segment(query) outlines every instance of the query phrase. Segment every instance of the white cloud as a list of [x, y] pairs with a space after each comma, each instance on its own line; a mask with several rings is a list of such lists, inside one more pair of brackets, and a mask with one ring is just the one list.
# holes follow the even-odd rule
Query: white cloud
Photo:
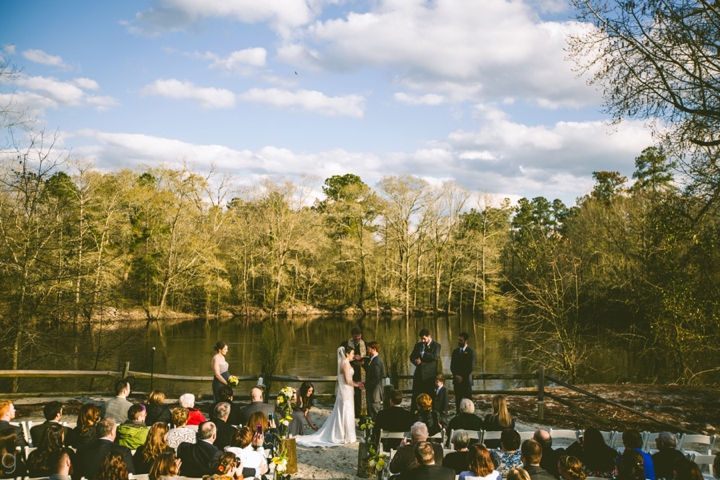
[[161, 96], [176, 99], [189, 99], [198, 101], [200, 106], [207, 109], [220, 108], [233, 108], [235, 105], [235, 94], [225, 89], [197, 87], [192, 83], [188, 81], [182, 82], [175, 79], [164, 80], [159, 79], [143, 88], [141, 94], [148, 95]]
[[266, 65], [266, 57], [267, 53], [265, 49], [257, 47], [259, 48], [251, 48], [232, 52], [227, 58], [220, 58], [215, 55], [214, 61], [210, 66], [210, 68], [217, 68], [229, 70], [233, 70], [249, 66], [260, 67]]
[[48, 108], [58, 108], [57, 102], [47, 97], [32, 92], [20, 91], [13, 94], [0, 93], [0, 104], [9, 110], [17, 113], [24, 112], [26, 118], [33, 118], [42, 117]]
[[22, 105], [31, 110], [35, 116], [41, 116], [45, 108], [58, 108], [58, 106], [66, 106], [77, 107], [90, 105], [99, 110], [105, 110], [112, 106], [120, 105], [115, 98], [108, 96], [89, 96], [85, 90], [99, 90], [99, 85], [93, 80], [85, 78], [78, 78], [68, 82], [59, 80], [53, 77], [31, 76], [24, 74], [18, 74], [10, 81], [23, 89], [15, 93], [13, 101], [18, 105]]
[[86, 90], [97, 90], [100, 88], [98, 83], [92, 79], [84, 78], [75, 78], [71, 83], [76, 86]]
[[441, 95], [433, 94], [428, 94], [420, 96], [409, 94], [402, 92], [396, 92], [393, 96], [396, 101], [409, 105], [439, 105], [445, 102], [445, 97]]
[[10, 44], [2, 47], [3, 51], [10, 55], [14, 55], [16, 51], [16, 47], [14, 44]]
[[110, 96], [89, 96], [86, 100], [87, 104], [95, 107], [97, 110], [102, 111], [108, 110], [111, 107], [120, 105], [118, 100]]
[[46, 96], [59, 103], [64, 105], [77, 106], [81, 104], [85, 94], [82, 89], [70, 83], [60, 81], [52, 77], [33, 76], [21, 75], [13, 82], [17, 85], [31, 90], [44, 92]]
[[69, 69], [70, 67], [66, 64], [65, 64], [60, 56], [51, 55], [41, 50], [37, 49], [29, 49], [22, 52], [22, 56], [28, 60], [37, 63], [50, 66], [55, 66], [64, 69]]
[[360, 95], [349, 95], [334, 97], [329, 97], [319, 91], [299, 90], [293, 92], [277, 88], [263, 89], [255, 88], [237, 96], [242, 100], [252, 102], [264, 103], [283, 108], [292, 108], [297, 107], [301, 109], [326, 115], [345, 115], [358, 118], [362, 118], [364, 114], [365, 98]]

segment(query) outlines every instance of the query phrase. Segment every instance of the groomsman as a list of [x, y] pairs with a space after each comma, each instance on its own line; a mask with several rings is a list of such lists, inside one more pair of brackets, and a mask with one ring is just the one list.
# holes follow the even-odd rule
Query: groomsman
[[366, 394], [368, 415], [375, 421], [377, 415], [381, 408], [383, 399], [383, 387], [382, 382], [384, 374], [384, 369], [382, 361], [379, 355], [380, 345], [377, 341], [371, 341], [366, 346], [368, 356], [370, 357], [365, 366], [367, 372], [366, 375], [365, 388]]
[[419, 332], [420, 342], [416, 343], [410, 356], [410, 361], [415, 367], [413, 379], [413, 389], [411, 403], [411, 411], [415, 412], [416, 408], [416, 397], [422, 393], [426, 393], [432, 397], [435, 389], [435, 380], [438, 374], [438, 366], [437, 361], [440, 356], [441, 345], [433, 340], [428, 329], [424, 328]]
[[454, 381], [454, 388], [456, 405], [459, 405], [461, 400], [465, 398], [472, 400], [472, 384], [473, 386], [472, 374], [476, 359], [476, 355], [474, 350], [468, 346], [468, 341], [469, 335], [465, 332], [461, 332], [458, 337], [458, 347], [453, 351], [451, 361], [451, 371]]

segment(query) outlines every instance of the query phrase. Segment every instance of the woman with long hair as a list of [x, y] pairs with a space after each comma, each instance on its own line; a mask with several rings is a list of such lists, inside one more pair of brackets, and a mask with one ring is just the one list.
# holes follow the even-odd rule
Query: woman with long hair
[[229, 375], [229, 365], [224, 356], [228, 353], [228, 346], [226, 342], [222, 341], [218, 341], [214, 347], [215, 354], [212, 358], [211, 365], [213, 372], [213, 378], [212, 387], [214, 404], [219, 401], [219, 390], [223, 385], [228, 385]]
[[177, 479], [180, 471], [180, 468], [182, 463], [180, 459], [176, 458], [175, 453], [169, 450], [168, 452], [162, 453], [156, 457], [149, 471], [149, 480], [172, 480]]
[[606, 444], [601, 432], [597, 428], [591, 427], [585, 430], [583, 435], [579, 441], [575, 442], [566, 449], [566, 454], [577, 458], [584, 466], [586, 473], [590, 476], [608, 478], [614, 477], [617, 473], [617, 463], [618, 452]]
[[135, 469], [135, 474], [144, 474], [149, 473], [151, 467], [155, 459], [162, 453], [173, 452], [173, 449], [167, 444], [168, 426], [163, 422], [156, 422], [150, 427], [145, 444], [139, 447], [133, 456], [133, 461]]
[[122, 454], [112, 451], [105, 455], [102, 462], [98, 473], [94, 478], [94, 480], [128, 480], [129, 476], [129, 473], [126, 465], [122, 458]]
[[[484, 430], [491, 431], [502, 431], [508, 429], [515, 429], [515, 421], [510, 414], [507, 407], [507, 401], [503, 395], [495, 395], [492, 400], [493, 413], [486, 416], [484, 420]], [[500, 447], [500, 440], [489, 440], [485, 442], [488, 448], [496, 448]]]
[[240, 458], [244, 469], [255, 469], [255, 477], [259, 478], [267, 472], [268, 466], [263, 447], [263, 435], [254, 431], [250, 426], [246, 426], [239, 429], [234, 433], [229, 446], [225, 447], [225, 451], [235, 453], [238, 458]]
[[465, 480], [466, 477], [478, 477], [483, 480], [501, 480], [501, 474], [495, 468], [488, 450], [484, 445], [478, 443], [471, 445], [469, 448], [468, 459], [469, 470], [460, 473], [459, 480]]
[[263, 446], [265, 450], [274, 451], [276, 435], [279, 433], [273, 421], [272, 425], [263, 411], [256, 411], [251, 414], [246, 425], [256, 432], [258, 426], [260, 427], [263, 438]]
[[16, 432], [12, 429], [0, 431], [0, 478], [10, 478], [14, 479], [18, 477], [24, 477], [26, 472], [22, 459], [22, 455], [16, 451], [17, 441]]
[[[51, 423], [43, 433], [39, 446], [28, 455], [26, 466], [29, 477], [48, 477], [54, 473], [55, 465], [52, 464], [53, 455], [62, 450], [64, 443], [64, 427], [57, 423]], [[71, 455], [71, 461], [75, 460]]]
[[423, 393], [417, 396], [416, 402], [418, 410], [417, 415], [418, 415], [417, 420], [420, 422], [425, 423], [428, 429], [429, 436], [432, 436], [441, 431], [442, 427], [439, 413], [432, 409], [433, 404], [430, 395]]
[[315, 426], [311, 420], [309, 412], [314, 403], [314, 395], [315, 389], [313, 383], [306, 381], [302, 383], [298, 392], [299, 408], [301, 409], [309, 427], [316, 431], [320, 428]]
[[558, 461], [558, 469], [560, 476], [563, 480], [585, 480], [586, 476], [583, 464], [579, 459], [573, 456], [561, 456]]
[[146, 406], [147, 406], [145, 423], [147, 426], [151, 426], [157, 422], [163, 422], [170, 425], [172, 421], [172, 414], [168, 407], [164, 403], [166, 397], [163, 391], [158, 390], [154, 390], [147, 396]]
[[82, 406], [79, 412], [77, 420], [77, 425], [71, 432], [68, 445], [76, 449], [82, 445], [92, 443], [97, 439], [95, 427], [100, 420], [101, 410], [96, 404], [88, 403]]

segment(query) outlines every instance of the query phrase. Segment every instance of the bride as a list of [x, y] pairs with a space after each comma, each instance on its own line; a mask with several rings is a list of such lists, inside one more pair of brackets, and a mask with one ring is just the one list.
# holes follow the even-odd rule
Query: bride
[[298, 445], [309, 447], [321, 446], [326, 447], [356, 442], [354, 406], [354, 387], [364, 388], [361, 382], [354, 383], [352, 379], [353, 371], [349, 361], [354, 357], [354, 351], [341, 346], [337, 351], [338, 371], [337, 375], [338, 385], [335, 404], [331, 414], [321, 428], [316, 432], [310, 435], [297, 436], [296, 441]]

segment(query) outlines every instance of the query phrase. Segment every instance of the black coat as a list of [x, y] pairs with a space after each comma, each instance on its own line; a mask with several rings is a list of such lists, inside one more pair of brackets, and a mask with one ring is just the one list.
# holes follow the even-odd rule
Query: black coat
[[455, 474], [454, 470], [443, 466], [435, 465], [424, 465], [404, 472], [398, 476], [398, 480], [455, 480]]
[[99, 439], [92, 443], [83, 445], [78, 447], [76, 454], [73, 476], [84, 477], [91, 480], [97, 475], [105, 455], [110, 452], [117, 452], [121, 454], [129, 473], [135, 473], [134, 464], [131, 452], [128, 448], [117, 444], [107, 439]]
[[[416, 343], [410, 356], [411, 363], [415, 366], [414, 379], [419, 380], [425, 380], [436, 377], [438, 374], [438, 368], [437, 361], [440, 356], [441, 346], [440, 344], [433, 340], [426, 346], [421, 342]], [[414, 362], [418, 359], [421, 359], [421, 363], [419, 366]], [[425, 346], [424, 354], [422, 353]]]
[[523, 466], [530, 476], [531, 480], [556, 480], [553, 476], [539, 466]]
[[[415, 448], [417, 443], [399, 447], [389, 466], [391, 472], [396, 473], [401, 473], [418, 467], [415, 461]], [[435, 465], [442, 465], [443, 461], [443, 447], [438, 443], [430, 442], [433, 447], [435, 455]], [[454, 473], [451, 469], [452, 475], [454, 478]]]
[[[274, 413], [275, 409], [273, 405], [257, 401], [259, 402], [252, 402], [241, 409], [239, 417], [239, 421], [241, 425], [246, 426], [247, 423], [251, 414], [257, 411], [261, 411], [268, 415], [268, 413]], [[254, 430], [256, 426], [251, 426]]]
[[483, 429], [483, 420], [475, 414], [465, 413], [459, 413], [449, 421], [447, 428], [448, 432], [451, 430], [457, 430], [461, 429], [465, 430], [478, 431]]
[[456, 451], [448, 454], [443, 458], [443, 466], [450, 468], [454, 470], [456, 475], [459, 475], [461, 472], [469, 470], [468, 459], [468, 451]]
[[463, 383], [467, 381], [472, 381], [472, 374], [476, 360], [476, 354], [474, 350], [468, 346], [463, 353], [459, 347], [453, 351], [451, 359], [451, 365], [450, 369], [453, 376], [458, 375], [463, 378]]
[[[379, 439], [381, 429], [385, 431], [394, 432], [408, 432], [413, 424], [417, 421], [417, 417], [409, 411], [399, 406], [393, 406], [381, 410], [376, 417], [373, 435], [376, 440]], [[391, 441], [388, 441], [387, 448], [395, 448], [400, 443], [400, 439]]]
[[[30, 434], [32, 441], [34, 447], [39, 447], [43, 436], [48, 427], [53, 424], [59, 424], [58, 422], [52, 421], [46, 421], [41, 424], [33, 426], [30, 430]], [[71, 429], [67, 427], [63, 427], [64, 431], [65, 438], [64, 443], [66, 446], [70, 444], [69, 443]]]
[[223, 452], [213, 445], [203, 440], [199, 440], [194, 444], [184, 442], [179, 445], [177, 451], [177, 455], [182, 461], [180, 475], [187, 477], [200, 478], [204, 475], [212, 475], [214, 472], [213, 466]]
[[448, 389], [443, 386], [438, 393], [437, 387], [433, 394], [433, 405], [432, 409], [440, 414], [442, 419], [447, 414], [449, 407], [449, 398]]
[[147, 414], [145, 422], [146, 426], [151, 426], [157, 422], [165, 422], [168, 426], [172, 425], [172, 414], [168, 407], [162, 404], [151, 404], [147, 406]]
[[216, 426], [217, 432], [216, 439], [214, 444], [218, 449], [223, 450], [225, 447], [230, 445], [233, 436], [237, 430], [225, 421], [218, 419], [210, 419]]
[[[135, 452], [133, 456], [133, 461], [135, 468], [135, 474], [148, 474], [153, 463], [154, 459], [149, 462], [145, 461], [143, 453], [145, 445], [141, 445]], [[174, 449], [168, 446], [163, 453], [174, 453]]]
[[15, 432], [17, 440], [16, 446], [24, 447], [28, 445], [24, 435], [22, 428], [19, 426], [13, 425], [6, 421], [0, 419], [0, 432], [8, 430], [12, 430]]

